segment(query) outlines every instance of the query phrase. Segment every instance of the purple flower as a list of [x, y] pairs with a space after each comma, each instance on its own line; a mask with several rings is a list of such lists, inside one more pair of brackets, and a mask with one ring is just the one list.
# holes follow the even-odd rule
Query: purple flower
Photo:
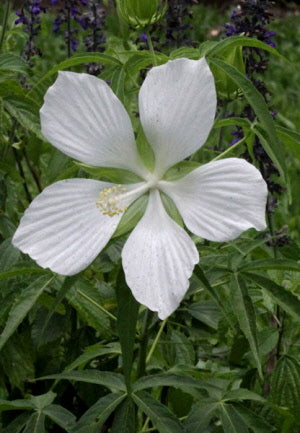
[[71, 42], [71, 47], [73, 51], [76, 51], [78, 46], [78, 40], [76, 39], [72, 39]]

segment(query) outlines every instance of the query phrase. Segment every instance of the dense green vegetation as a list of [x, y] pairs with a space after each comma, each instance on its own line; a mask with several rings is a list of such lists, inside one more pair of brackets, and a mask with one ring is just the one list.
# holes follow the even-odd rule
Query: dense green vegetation
[[[81, 24], [88, 5], [78, 5], [78, 12], [69, 15], [70, 22], [63, 22], [60, 14], [65, 2], [42, 2], [49, 8], [34, 15], [36, 34], [26, 32], [27, 22], [14, 23], [18, 18], [9, 0], [0, 4], [0, 106], [0, 342], [0, 431], [4, 433], [133, 433], [137, 432], [184, 433], [298, 433], [300, 426], [300, 277], [300, 206], [299, 185], [300, 163], [299, 105], [300, 91], [300, 11], [276, 10], [274, 18], [266, 26], [277, 33], [269, 44], [257, 35], [238, 32], [225, 36], [234, 6], [225, 11], [215, 7], [183, 1], [165, 11], [156, 23], [133, 28], [120, 16], [113, 1], [103, 1], [99, 31], [92, 50], [87, 50], [91, 28]], [[28, 256], [12, 245], [12, 238], [28, 205], [46, 186], [63, 179], [80, 178], [129, 183], [133, 175], [121, 170], [84, 165], [68, 157], [47, 142], [41, 132], [39, 112], [47, 89], [56, 79], [58, 70], [92, 73], [107, 81], [126, 108], [132, 121], [144, 160], [151, 161], [153, 155], [140, 131], [137, 100], [139, 90], [150, 68], [176, 58], [198, 59], [205, 55], [216, 82], [218, 106], [215, 124], [203, 148], [167, 172], [168, 179], [178, 177], [219, 156], [245, 158], [261, 171], [268, 184], [267, 228], [261, 232], [251, 228], [233, 241], [213, 242], [191, 235], [201, 258], [190, 280], [190, 287], [176, 311], [163, 321], [135, 300], [125, 282], [121, 259], [122, 249], [129, 234], [145, 210], [148, 197], [140, 198], [129, 208], [109, 243], [89, 267], [76, 275], [65, 277], [40, 267]], [[169, 213], [180, 225], [182, 221], [173, 202], [164, 201]], [[250, 60], [254, 58], [266, 65], [259, 72]], [[53, 22], [60, 17], [60, 28], [53, 32]]]

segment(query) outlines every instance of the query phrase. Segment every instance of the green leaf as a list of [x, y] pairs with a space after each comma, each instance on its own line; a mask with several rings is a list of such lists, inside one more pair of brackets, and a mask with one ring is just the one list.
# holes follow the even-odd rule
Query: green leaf
[[182, 58], [182, 57], [192, 59], [198, 60], [199, 58], [199, 49], [190, 47], [181, 47], [171, 51], [170, 56], [171, 59]]
[[17, 263], [21, 255], [19, 250], [12, 245], [11, 238], [8, 238], [1, 242], [0, 247], [0, 267], [3, 271], [8, 269], [10, 268]]
[[[142, 69], [144, 69], [153, 63], [153, 54], [148, 51], [135, 51], [133, 55], [128, 59], [124, 65], [125, 70], [128, 77], [131, 77]], [[165, 54], [156, 52], [155, 57], [158, 65], [162, 64], [168, 61], [169, 59]]]
[[194, 365], [195, 359], [195, 352], [192, 344], [190, 340], [181, 332], [173, 329], [171, 332], [171, 344], [173, 344], [175, 349], [176, 364], [185, 365]]
[[225, 392], [225, 393], [222, 398], [223, 401], [238, 401], [249, 400], [264, 403], [267, 401], [261, 395], [257, 394], [256, 393], [244, 388], [237, 388], [239, 389], [235, 389]]
[[224, 304], [221, 297], [220, 296], [219, 292], [213, 287], [211, 285], [205, 275], [203, 271], [199, 265], [196, 265], [194, 269], [194, 273], [199, 280], [201, 281], [204, 286], [208, 291], [208, 292], [213, 299], [215, 301], [223, 315], [226, 320], [229, 321], [228, 313], [224, 306]]
[[84, 413], [83, 415], [72, 429], [70, 433], [98, 433], [100, 430], [102, 425], [115, 409], [123, 401], [127, 394], [111, 393], [101, 398]]
[[28, 399], [20, 399], [11, 401], [5, 400], [1, 400], [0, 398], [0, 412], [4, 411], [15, 410], [33, 410], [35, 407], [32, 401]]
[[58, 71], [68, 69], [74, 66], [80, 65], [86, 63], [98, 63], [108, 65], [116, 65], [118, 66], [123, 64], [119, 60], [114, 57], [110, 56], [106, 54], [98, 53], [91, 53], [85, 54], [76, 55], [65, 60], [61, 62], [53, 67], [42, 77], [38, 81], [34, 86], [28, 93], [28, 97], [32, 93], [38, 91], [43, 82], [47, 80], [52, 76], [58, 72]]
[[194, 161], [185, 161], [185, 160], [176, 164], [169, 169], [167, 171], [163, 176], [163, 180], [172, 181], [177, 180], [185, 176], [192, 171], [201, 166], [202, 165], [198, 162]]
[[218, 323], [220, 319], [220, 312], [215, 302], [207, 300], [202, 301], [190, 304], [187, 310], [191, 316], [195, 318], [210, 327], [216, 330], [218, 327]]
[[249, 430], [248, 430], [247, 426], [240, 415], [232, 405], [224, 404], [220, 404], [218, 409], [218, 413], [224, 430], [224, 433], [248, 433]]
[[103, 299], [98, 289], [92, 285], [79, 280], [70, 287], [66, 293], [66, 298], [70, 304], [74, 307], [83, 320], [99, 332], [100, 335], [110, 339], [112, 330], [111, 330], [109, 314], [106, 314], [103, 305]]
[[60, 405], [52, 404], [43, 409], [43, 413], [47, 416], [56, 424], [67, 431], [68, 431], [75, 425], [76, 417], [69, 411]]
[[275, 430], [275, 427], [269, 424], [259, 413], [251, 411], [250, 409], [243, 405], [235, 405], [235, 409], [241, 417], [246, 425], [255, 433], [269, 433]]
[[299, 406], [300, 408], [300, 367], [299, 363], [295, 358], [285, 355], [280, 358], [271, 377], [271, 398], [274, 403], [280, 406], [288, 407], [294, 416], [300, 421]]
[[65, 368], [65, 371], [71, 371], [79, 367], [84, 365], [91, 360], [99, 356], [112, 354], [113, 355], [121, 355], [121, 351], [117, 344], [116, 344], [109, 346], [105, 346], [101, 344], [95, 344], [97, 345], [90, 346], [86, 348], [85, 349], [83, 354], [78, 357], [78, 358]]
[[297, 132], [293, 130], [279, 126], [276, 126], [276, 131], [279, 138], [287, 147], [299, 160], [300, 158], [300, 133]]
[[162, 192], [160, 192], [160, 196], [163, 203], [165, 209], [168, 214], [178, 225], [182, 227], [184, 226], [182, 217], [181, 216], [175, 204], [171, 198], [167, 195]]
[[45, 433], [45, 415], [40, 411], [31, 415], [30, 419], [27, 423], [23, 433]]
[[186, 433], [203, 433], [208, 427], [212, 418], [213, 418], [218, 405], [214, 400], [210, 399], [203, 399], [196, 403], [192, 408], [188, 416], [183, 423], [184, 427]]
[[137, 394], [133, 394], [132, 397], [135, 402], [140, 409], [148, 416], [153, 424], [158, 430], [161, 433], [184, 433], [183, 428], [179, 421], [175, 416], [167, 407], [162, 404], [157, 400], [147, 393], [142, 391]]
[[251, 262], [242, 263], [242, 264], [239, 269], [239, 270], [243, 271], [264, 270], [269, 270], [267, 269], [274, 270], [284, 270], [291, 271], [300, 272], [300, 264], [295, 261], [296, 260], [280, 259], [276, 259], [272, 258], [274, 259], [259, 260], [255, 260]]
[[36, 268], [32, 267], [34, 268], [18, 268], [12, 269], [8, 270], [10, 271], [0, 272], [0, 281], [3, 280], [17, 277], [22, 275], [33, 274], [44, 274], [51, 275], [48, 270], [47, 270], [40, 268]]
[[252, 124], [251, 123], [247, 118], [234, 117], [228, 118], [227, 118], [215, 121], [214, 128], [218, 128], [228, 126], [240, 126], [246, 129], [250, 129]]
[[111, 79], [111, 87], [114, 92], [121, 102], [124, 103], [125, 97], [125, 92], [124, 94], [125, 86], [125, 81], [126, 75], [124, 67], [120, 67], [122, 68], [117, 68], [113, 73]]
[[214, 385], [208, 381], [200, 379], [196, 379], [187, 375], [166, 373], [161, 374], [145, 376], [137, 380], [132, 386], [134, 392], [140, 391], [149, 388], [162, 387], [162, 386], [179, 388], [186, 392], [188, 392], [193, 388], [201, 390], [212, 391], [219, 391], [219, 388]]
[[138, 183], [144, 180], [134, 173], [128, 170], [115, 168], [105, 167], [96, 167], [85, 164], [80, 162], [74, 161], [75, 165], [79, 167], [85, 171], [93, 176], [105, 181], [120, 184], [125, 184]]
[[267, 292], [280, 307], [298, 321], [300, 320], [300, 302], [299, 298], [289, 291], [271, 280], [261, 275], [248, 272], [243, 273], [243, 275], [250, 280], [255, 283], [260, 287], [267, 291]]
[[98, 385], [101, 385], [113, 390], [118, 389], [116, 390], [126, 391], [126, 387], [124, 382], [123, 375], [107, 371], [102, 371], [87, 369], [82, 371], [66, 371], [62, 373], [45, 376], [38, 380], [53, 379], [64, 379], [72, 381], [72, 380], [82, 382], [90, 383]]
[[263, 97], [254, 86], [250, 80], [249, 80], [235, 68], [219, 59], [214, 58], [210, 58], [209, 62], [219, 68], [231, 78], [242, 90], [247, 101], [251, 105], [261, 124], [261, 128], [256, 125], [256, 129], [262, 136], [262, 127], [266, 135], [265, 140], [263, 144], [267, 153], [276, 165], [283, 179], [285, 179], [285, 168], [283, 151], [278, 141], [273, 120]]
[[117, 228], [112, 237], [113, 238], [123, 235], [133, 229], [137, 224], [145, 212], [148, 201], [148, 194], [144, 194], [133, 202], [125, 212], [121, 219], [121, 220]]
[[37, 279], [25, 289], [23, 290], [21, 294], [16, 300], [13, 306], [10, 311], [5, 327], [0, 337], [0, 350], [8, 339], [14, 332], [26, 316], [30, 310], [34, 305], [38, 298], [49, 285], [53, 281], [54, 277], [53, 276], [49, 279], [48, 275], [42, 276]]
[[117, 280], [116, 287], [116, 293], [118, 308], [117, 321], [117, 325], [120, 341], [122, 352], [122, 358], [125, 380], [127, 388], [130, 389], [133, 358], [133, 354], [136, 331], [136, 326], [138, 314], [139, 304], [135, 299], [126, 283], [124, 273], [122, 269], [120, 269]]
[[231, 300], [234, 314], [235, 314], [240, 326], [241, 330], [247, 339], [249, 343], [254, 359], [256, 365], [259, 373], [262, 378], [262, 372], [258, 349], [256, 323], [256, 317], [254, 308], [250, 297], [248, 291], [247, 287], [242, 277], [238, 274], [233, 274], [231, 280], [230, 286], [231, 292]]
[[128, 396], [117, 408], [115, 412], [113, 424], [111, 429], [111, 433], [136, 433], [135, 423], [136, 415], [135, 410], [135, 406], [131, 396]]
[[14, 72], [18, 73], [27, 74], [28, 70], [29, 70], [28, 65], [25, 61], [21, 56], [8, 53], [7, 53], [0, 55], [0, 73], [5, 72]]
[[34, 406], [37, 410], [41, 410], [50, 405], [51, 405], [56, 396], [56, 394], [50, 390], [49, 392], [36, 396], [30, 396], [30, 400], [33, 402]]
[[246, 37], [242, 36], [232, 36], [218, 42], [213, 45], [208, 45], [206, 50], [205, 55], [211, 57], [211, 56], [220, 55], [225, 51], [228, 51], [228, 49], [232, 49], [238, 47], [245, 47], [243, 46], [258, 48], [267, 51], [280, 58], [287, 61], [287, 59], [279, 53], [276, 49], [265, 43], [255, 38]]
[[41, 132], [41, 131], [38, 107], [34, 100], [20, 96], [15, 95], [6, 97], [3, 101], [4, 107], [13, 118], [21, 125], [27, 130], [34, 133], [41, 140], [46, 141]]
[[18, 416], [6, 427], [1, 430], [1, 433], [20, 433], [23, 428], [27, 423], [31, 415], [29, 414], [31, 413], [22, 413], [22, 414]]

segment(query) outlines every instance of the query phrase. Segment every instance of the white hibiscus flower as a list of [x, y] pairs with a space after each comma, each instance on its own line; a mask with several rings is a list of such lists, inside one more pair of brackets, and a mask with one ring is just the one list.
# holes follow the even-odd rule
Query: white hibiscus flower
[[36, 197], [26, 211], [13, 238], [13, 244], [34, 259], [41, 266], [63, 275], [73, 275], [87, 267], [105, 246], [115, 231], [126, 208], [142, 194], [150, 193], [145, 213], [129, 236], [122, 251], [122, 261], [127, 283], [136, 299], [164, 319], [176, 309], [189, 287], [189, 279], [195, 265], [199, 260], [198, 252], [188, 233], [167, 214], [161, 199], [161, 191], [169, 196], [177, 207], [187, 228], [196, 235], [212, 241], [227, 241], [235, 238], [251, 226], [259, 230], [265, 229], [265, 210], [267, 187], [259, 171], [243, 159], [231, 158], [211, 162], [196, 169], [177, 181], [163, 181], [163, 175], [170, 167], [189, 156], [204, 144], [213, 124], [216, 107], [216, 96], [213, 76], [204, 58], [197, 61], [180, 58], [151, 69], [140, 90], [139, 97], [140, 120], [146, 137], [155, 154], [155, 169], [150, 173], [141, 161], [138, 153], [130, 120], [122, 104], [104, 81], [93, 76], [69, 72], [60, 72], [57, 81], [47, 91], [41, 113], [42, 134], [57, 148], [69, 156], [89, 165], [127, 169], [140, 176], [144, 182], [122, 186], [90, 179], [68, 179], [52, 184]]

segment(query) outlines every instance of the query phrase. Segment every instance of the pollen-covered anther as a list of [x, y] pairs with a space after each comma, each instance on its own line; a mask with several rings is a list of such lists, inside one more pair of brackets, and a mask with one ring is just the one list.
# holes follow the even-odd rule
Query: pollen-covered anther
[[100, 193], [96, 205], [102, 213], [102, 214], [107, 215], [111, 217], [115, 215], [119, 215], [127, 210], [128, 206], [121, 207], [123, 197], [122, 196], [127, 189], [121, 186], [122, 185], [118, 185], [112, 187], [103, 189]]

